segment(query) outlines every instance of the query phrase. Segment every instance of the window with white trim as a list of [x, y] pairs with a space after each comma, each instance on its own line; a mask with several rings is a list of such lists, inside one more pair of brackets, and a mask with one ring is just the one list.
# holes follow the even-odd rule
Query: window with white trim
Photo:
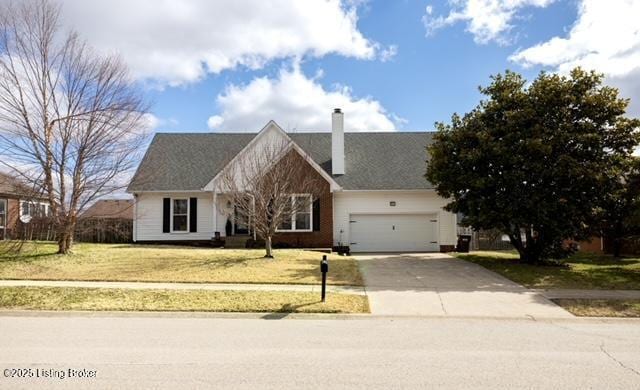
[[29, 201], [20, 201], [20, 215], [22, 219], [29, 219], [35, 217], [43, 217], [49, 215], [49, 207], [48, 203]]
[[187, 198], [182, 198], [178, 199], [174, 198], [172, 201], [172, 232], [188, 232], [189, 220], [188, 222], [189, 202]]
[[310, 194], [292, 194], [289, 199], [291, 203], [290, 210], [296, 210], [286, 217], [282, 224], [278, 227], [277, 231], [284, 232], [292, 231], [303, 232], [308, 232], [312, 231], [312, 198]]

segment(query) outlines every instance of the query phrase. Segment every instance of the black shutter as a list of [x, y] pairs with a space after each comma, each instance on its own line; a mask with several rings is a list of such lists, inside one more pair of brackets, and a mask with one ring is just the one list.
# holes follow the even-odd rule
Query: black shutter
[[189, 214], [190, 212], [189, 219], [190, 222], [189, 231], [193, 233], [197, 231], [197, 198], [190, 198], [190, 205], [189, 210], [190, 208]]
[[320, 231], [320, 201], [321, 200], [317, 199], [313, 202], [312, 207], [313, 231]]
[[170, 205], [171, 199], [169, 198], [163, 198], [163, 233], [169, 233], [170, 231]]

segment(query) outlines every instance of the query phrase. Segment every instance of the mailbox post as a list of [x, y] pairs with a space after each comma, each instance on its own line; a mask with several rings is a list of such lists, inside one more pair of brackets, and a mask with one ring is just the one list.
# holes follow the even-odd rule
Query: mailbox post
[[322, 258], [320, 269], [321, 267], [322, 277], [322, 281], [321, 298], [322, 302], [325, 302], [326, 294], [326, 275], [328, 271], [328, 265], [327, 256], [323, 254], [323, 260]]

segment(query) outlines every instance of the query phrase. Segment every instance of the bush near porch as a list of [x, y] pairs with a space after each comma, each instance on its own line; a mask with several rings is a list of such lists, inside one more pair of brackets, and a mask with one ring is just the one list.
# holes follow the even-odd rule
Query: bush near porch
[[[321, 280], [319, 266], [323, 253], [311, 251], [288, 249], [275, 250], [275, 259], [264, 259], [264, 249], [244, 249], [240, 250], [201, 248], [161, 245], [101, 244], [77, 243], [71, 255], [55, 255], [57, 248], [53, 243], [31, 242], [26, 244], [20, 253], [0, 253], [0, 279], [115, 281], [174, 282], [305, 284], [318, 284]], [[329, 263], [328, 284], [361, 286], [363, 282], [356, 262], [353, 258], [328, 255]]]

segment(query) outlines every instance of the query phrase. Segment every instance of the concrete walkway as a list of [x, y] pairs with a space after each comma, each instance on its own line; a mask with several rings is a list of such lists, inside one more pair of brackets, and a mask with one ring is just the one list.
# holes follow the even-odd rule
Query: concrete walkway
[[[41, 280], [0, 280], [0, 287], [30, 286], [31, 287], [71, 287], [94, 288], [137, 289], [189, 290], [225, 290], [248, 291], [285, 291], [320, 292], [322, 286], [318, 285], [284, 284], [241, 284], [219, 283], [186, 283], [128, 282], [86, 281], [63, 281]], [[334, 286], [328, 285], [327, 292], [365, 295], [365, 290], [363, 287], [353, 286]]]
[[560, 318], [573, 317], [570, 313], [556, 305], [540, 293], [528, 289], [482, 267], [444, 254], [425, 253], [421, 254], [384, 254], [356, 255], [364, 279], [372, 314], [385, 315], [465, 316], [489, 317]]

